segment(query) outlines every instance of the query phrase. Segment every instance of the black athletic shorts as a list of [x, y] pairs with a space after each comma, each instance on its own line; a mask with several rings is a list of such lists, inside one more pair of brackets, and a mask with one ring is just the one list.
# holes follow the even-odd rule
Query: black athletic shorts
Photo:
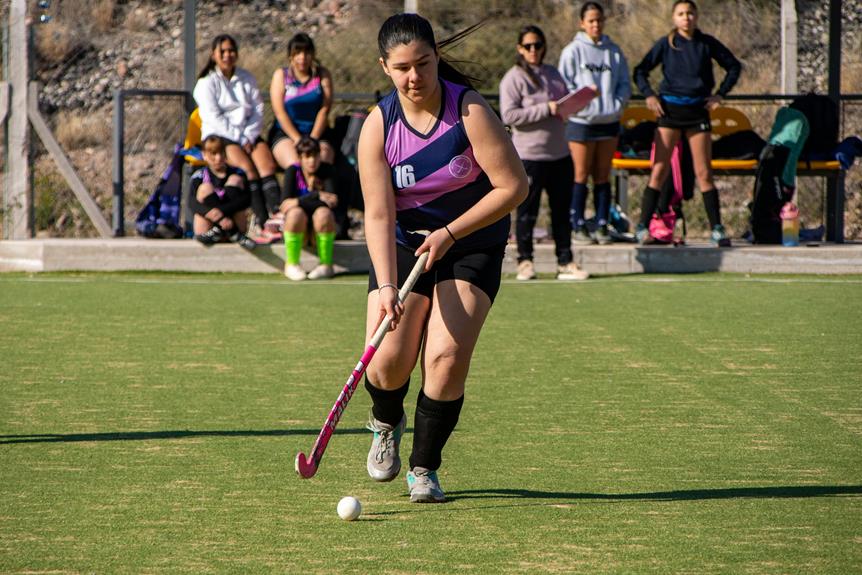
[[[506, 244], [502, 244], [480, 251], [455, 251], [451, 249], [441, 259], [435, 262], [431, 270], [420, 276], [412, 291], [431, 299], [435, 285], [444, 281], [456, 279], [465, 281], [477, 287], [487, 295], [492, 303], [500, 289], [502, 265]], [[398, 284], [399, 288], [404, 282], [418, 259], [414, 254], [414, 249], [397, 243], [396, 252]], [[369, 275], [368, 292], [378, 289], [376, 275], [372, 265]]]
[[711, 132], [711, 121], [709, 112], [703, 103], [687, 105], [672, 104], [662, 98], [661, 104], [665, 114], [657, 119], [657, 123], [659, 127], [678, 129], [687, 132]]
[[298, 205], [304, 212], [309, 219], [309, 223], [315, 211], [319, 208], [324, 207], [329, 208], [328, 204], [321, 200], [318, 192], [312, 192], [300, 197], [298, 201]]
[[[250, 198], [250, 194], [247, 190], [228, 187], [222, 197], [217, 199], [217, 207], [223, 212], [225, 216], [229, 217], [248, 208], [251, 202]], [[204, 217], [212, 208], [202, 204], [197, 200], [195, 187], [188, 196], [188, 202], [189, 208], [193, 213]]]
[[565, 132], [567, 141], [585, 142], [605, 140], [617, 137], [620, 133], [620, 122], [614, 122], [603, 124], [585, 124], [568, 121]]
[[[272, 151], [280, 141], [284, 139], [292, 140], [282, 129], [277, 123], [273, 123], [268, 133], [267, 143]], [[332, 142], [332, 132], [331, 128], [327, 127], [319, 140], [321, 142]]]

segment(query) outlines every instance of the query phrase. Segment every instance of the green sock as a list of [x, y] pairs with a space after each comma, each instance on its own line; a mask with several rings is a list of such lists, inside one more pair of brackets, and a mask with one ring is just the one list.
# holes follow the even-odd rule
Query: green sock
[[298, 265], [300, 261], [300, 256], [303, 243], [303, 232], [284, 232], [285, 252], [285, 262], [289, 265]]
[[316, 239], [319, 259], [319, 263], [323, 265], [332, 265], [333, 259], [335, 232], [318, 232], [316, 235]]

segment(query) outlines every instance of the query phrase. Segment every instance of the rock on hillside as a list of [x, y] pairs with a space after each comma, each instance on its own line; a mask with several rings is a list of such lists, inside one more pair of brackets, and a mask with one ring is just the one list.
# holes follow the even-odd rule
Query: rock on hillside
[[[151, 88], [176, 89], [182, 87], [183, 31], [183, 0], [152, 1], [146, 0], [130, 0], [116, 3], [108, 30], [96, 31], [92, 22], [80, 21], [61, 12], [48, 26], [35, 25], [37, 55], [35, 75], [42, 85], [40, 101], [44, 111], [51, 113], [59, 110], [96, 109], [110, 102], [114, 89]], [[223, 31], [235, 35], [242, 46], [260, 45], [261, 39], [280, 49], [293, 33], [302, 30], [314, 35], [333, 34], [347, 23], [359, 0], [309, 0], [299, 1], [277, 0], [199, 0], [196, 14], [198, 61], [202, 62], [208, 51], [208, 40]], [[73, 44], [58, 62], [44, 56], [52, 51], [62, 50], [61, 42], [69, 42]]]

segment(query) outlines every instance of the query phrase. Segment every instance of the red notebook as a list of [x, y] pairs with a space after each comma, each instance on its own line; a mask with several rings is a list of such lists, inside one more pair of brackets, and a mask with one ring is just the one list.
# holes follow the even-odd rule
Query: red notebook
[[589, 104], [592, 99], [598, 95], [597, 89], [591, 86], [587, 86], [568, 94], [557, 101], [557, 114], [564, 118], [577, 113]]

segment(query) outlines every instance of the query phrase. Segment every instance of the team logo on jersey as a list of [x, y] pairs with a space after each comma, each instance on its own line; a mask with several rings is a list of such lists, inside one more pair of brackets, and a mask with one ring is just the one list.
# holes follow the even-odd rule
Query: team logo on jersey
[[448, 165], [449, 172], [453, 177], [461, 179], [466, 178], [472, 170], [473, 166], [472, 160], [467, 155], [457, 155], [451, 159]]

